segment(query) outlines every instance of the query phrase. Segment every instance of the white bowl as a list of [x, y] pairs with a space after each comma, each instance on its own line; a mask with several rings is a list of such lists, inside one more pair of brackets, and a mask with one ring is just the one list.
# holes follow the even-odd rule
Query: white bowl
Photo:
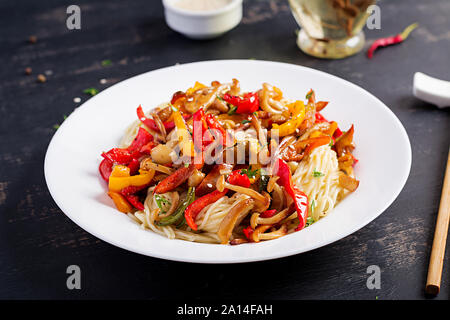
[[236, 27], [242, 19], [242, 0], [233, 0], [227, 5], [217, 10], [205, 11], [193, 11], [177, 7], [174, 5], [178, 0], [163, 0], [163, 4], [165, 9], [165, 16], [166, 22], [170, 28], [192, 39], [209, 39], [217, 37]]

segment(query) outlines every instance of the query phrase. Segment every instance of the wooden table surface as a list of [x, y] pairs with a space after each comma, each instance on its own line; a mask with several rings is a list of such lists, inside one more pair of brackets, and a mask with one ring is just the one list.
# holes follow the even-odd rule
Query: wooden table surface
[[[424, 287], [450, 138], [450, 113], [418, 100], [412, 96], [413, 73], [419, 71], [450, 81], [450, 2], [446, 0], [415, 1], [411, 0], [381, 1], [381, 30], [367, 30], [366, 35], [369, 40], [396, 33], [412, 22], [419, 22], [420, 26], [404, 44], [379, 51], [371, 61], [362, 53], [341, 61], [329, 61], [312, 58], [300, 52], [295, 43], [296, 24], [285, 1], [245, 1], [243, 22], [235, 29], [219, 39], [208, 41], [191, 41], [172, 31], [165, 25], [161, 1], [76, 1], [81, 8], [81, 30], [68, 30], [66, 26], [66, 9], [73, 1], [37, 0], [0, 2], [0, 247], [0, 299], [163, 298], [332, 299], [425, 299]], [[43, 166], [45, 152], [58, 124], [79, 105], [72, 100], [79, 96], [83, 102], [89, 98], [82, 90], [91, 87], [102, 89], [134, 75], [177, 63], [234, 58], [282, 61], [318, 69], [346, 79], [364, 88], [382, 100], [399, 118], [409, 134], [413, 153], [412, 169], [406, 186], [397, 199], [380, 217], [356, 233], [325, 247], [299, 255], [266, 262], [232, 265], [200, 265], [166, 261], [134, 254], [105, 243], [84, 231], [66, 217], [51, 198], [44, 179]], [[82, 273], [82, 290], [66, 289], [66, 267], [74, 264], [80, 266]], [[366, 268], [377, 264], [381, 269], [381, 289], [368, 290]], [[449, 299], [450, 261], [446, 254], [440, 299]], [[37, 83], [36, 78], [39, 73], [46, 74], [46, 83]], [[30, 35], [38, 37], [35, 44], [26, 43]], [[32, 67], [32, 76], [23, 74], [26, 67]], [[101, 66], [104, 59], [113, 62], [108, 66]], [[108, 79], [105, 85], [99, 79]]]

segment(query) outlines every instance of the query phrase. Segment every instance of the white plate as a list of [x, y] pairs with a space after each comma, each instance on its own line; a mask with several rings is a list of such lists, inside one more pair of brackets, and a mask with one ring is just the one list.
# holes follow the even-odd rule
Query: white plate
[[[223, 60], [193, 63], [165, 68], [145, 73], [122, 82], [111, 87], [92, 98], [72, 113], [56, 132], [48, 148], [45, 160], [45, 176], [51, 195], [64, 213], [78, 225], [95, 236], [121, 248], [146, 255], [171, 260], [205, 263], [229, 263], [258, 261], [282, 257], [304, 252], [326, 245], [353, 233], [370, 222], [388, 208], [402, 190], [409, 174], [411, 163], [411, 148], [407, 134], [398, 118], [379, 100], [363, 89], [347, 81], [319, 71], [295, 65], [273, 62], [246, 60]], [[106, 194], [106, 185], [99, 176], [97, 167], [101, 160], [100, 153], [117, 145], [126, 127], [137, 118], [135, 109], [141, 103], [145, 111], [170, 99], [174, 92], [188, 88], [196, 81], [207, 83], [216, 80], [223, 82], [230, 81], [234, 77], [240, 80], [243, 90], [256, 90], [264, 82], [268, 82], [282, 89], [285, 96], [294, 99], [303, 99], [310, 88], [314, 89], [319, 100], [331, 101], [323, 113], [325, 117], [337, 121], [343, 131], [355, 123], [355, 156], [360, 160], [355, 169], [356, 176], [360, 181], [359, 189], [344, 200], [326, 217], [306, 229], [272, 241], [234, 246], [214, 245], [167, 239], [150, 231], [143, 230], [129, 218], [115, 209], [112, 202]]]

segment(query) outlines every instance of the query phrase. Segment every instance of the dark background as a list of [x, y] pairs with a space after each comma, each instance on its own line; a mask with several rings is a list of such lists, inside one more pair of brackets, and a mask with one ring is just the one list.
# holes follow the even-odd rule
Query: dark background
[[[0, 299], [161, 298], [339, 299], [423, 299], [427, 269], [449, 143], [450, 119], [448, 110], [442, 110], [412, 97], [413, 72], [419, 71], [450, 81], [450, 2], [446, 0], [415, 1], [411, 0], [380, 1], [382, 30], [366, 30], [368, 42], [378, 37], [395, 34], [416, 20], [421, 25], [405, 43], [379, 51], [371, 61], [362, 53], [341, 61], [320, 60], [302, 54], [295, 45], [296, 24], [285, 1], [245, 0], [242, 24], [219, 39], [208, 41], [192, 41], [170, 30], [165, 24], [161, 2], [145, 0], [133, 1], [0, 1]], [[57, 124], [77, 106], [73, 99], [79, 96], [83, 102], [90, 98], [82, 90], [93, 86], [101, 90], [119, 81], [144, 72], [173, 64], [204, 60], [233, 58], [281, 61], [315, 68], [346, 79], [366, 89], [387, 104], [403, 123], [410, 137], [413, 153], [412, 171], [404, 190], [385, 213], [361, 230], [331, 245], [299, 255], [267, 262], [232, 265], [205, 265], [171, 262], [143, 256], [114, 247], [90, 235], [71, 222], [54, 203], [45, 184], [43, 166], [45, 152]], [[82, 272], [82, 289], [70, 291], [66, 287], [66, 267], [73, 264], [79, 265]], [[66, 29], [66, 7], [71, 4], [80, 4], [82, 30]], [[381, 290], [370, 290], [366, 287], [367, 267], [374, 264], [381, 267]], [[449, 258], [446, 254], [440, 299], [449, 299]], [[37, 83], [36, 76], [47, 73], [47, 83]], [[26, 43], [29, 35], [36, 35], [38, 40], [35, 44]], [[102, 67], [101, 60], [111, 59], [112, 65]], [[34, 69], [31, 76], [23, 74], [26, 67]], [[107, 84], [100, 84], [99, 79], [107, 79]]]

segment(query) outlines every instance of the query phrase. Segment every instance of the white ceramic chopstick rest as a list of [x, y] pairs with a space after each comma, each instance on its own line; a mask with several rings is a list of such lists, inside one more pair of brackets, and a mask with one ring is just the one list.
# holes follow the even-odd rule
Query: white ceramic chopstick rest
[[450, 107], [450, 81], [446, 81], [431, 77], [420, 72], [416, 72], [414, 75], [413, 92], [414, 96], [424, 101], [434, 104], [440, 108]]

